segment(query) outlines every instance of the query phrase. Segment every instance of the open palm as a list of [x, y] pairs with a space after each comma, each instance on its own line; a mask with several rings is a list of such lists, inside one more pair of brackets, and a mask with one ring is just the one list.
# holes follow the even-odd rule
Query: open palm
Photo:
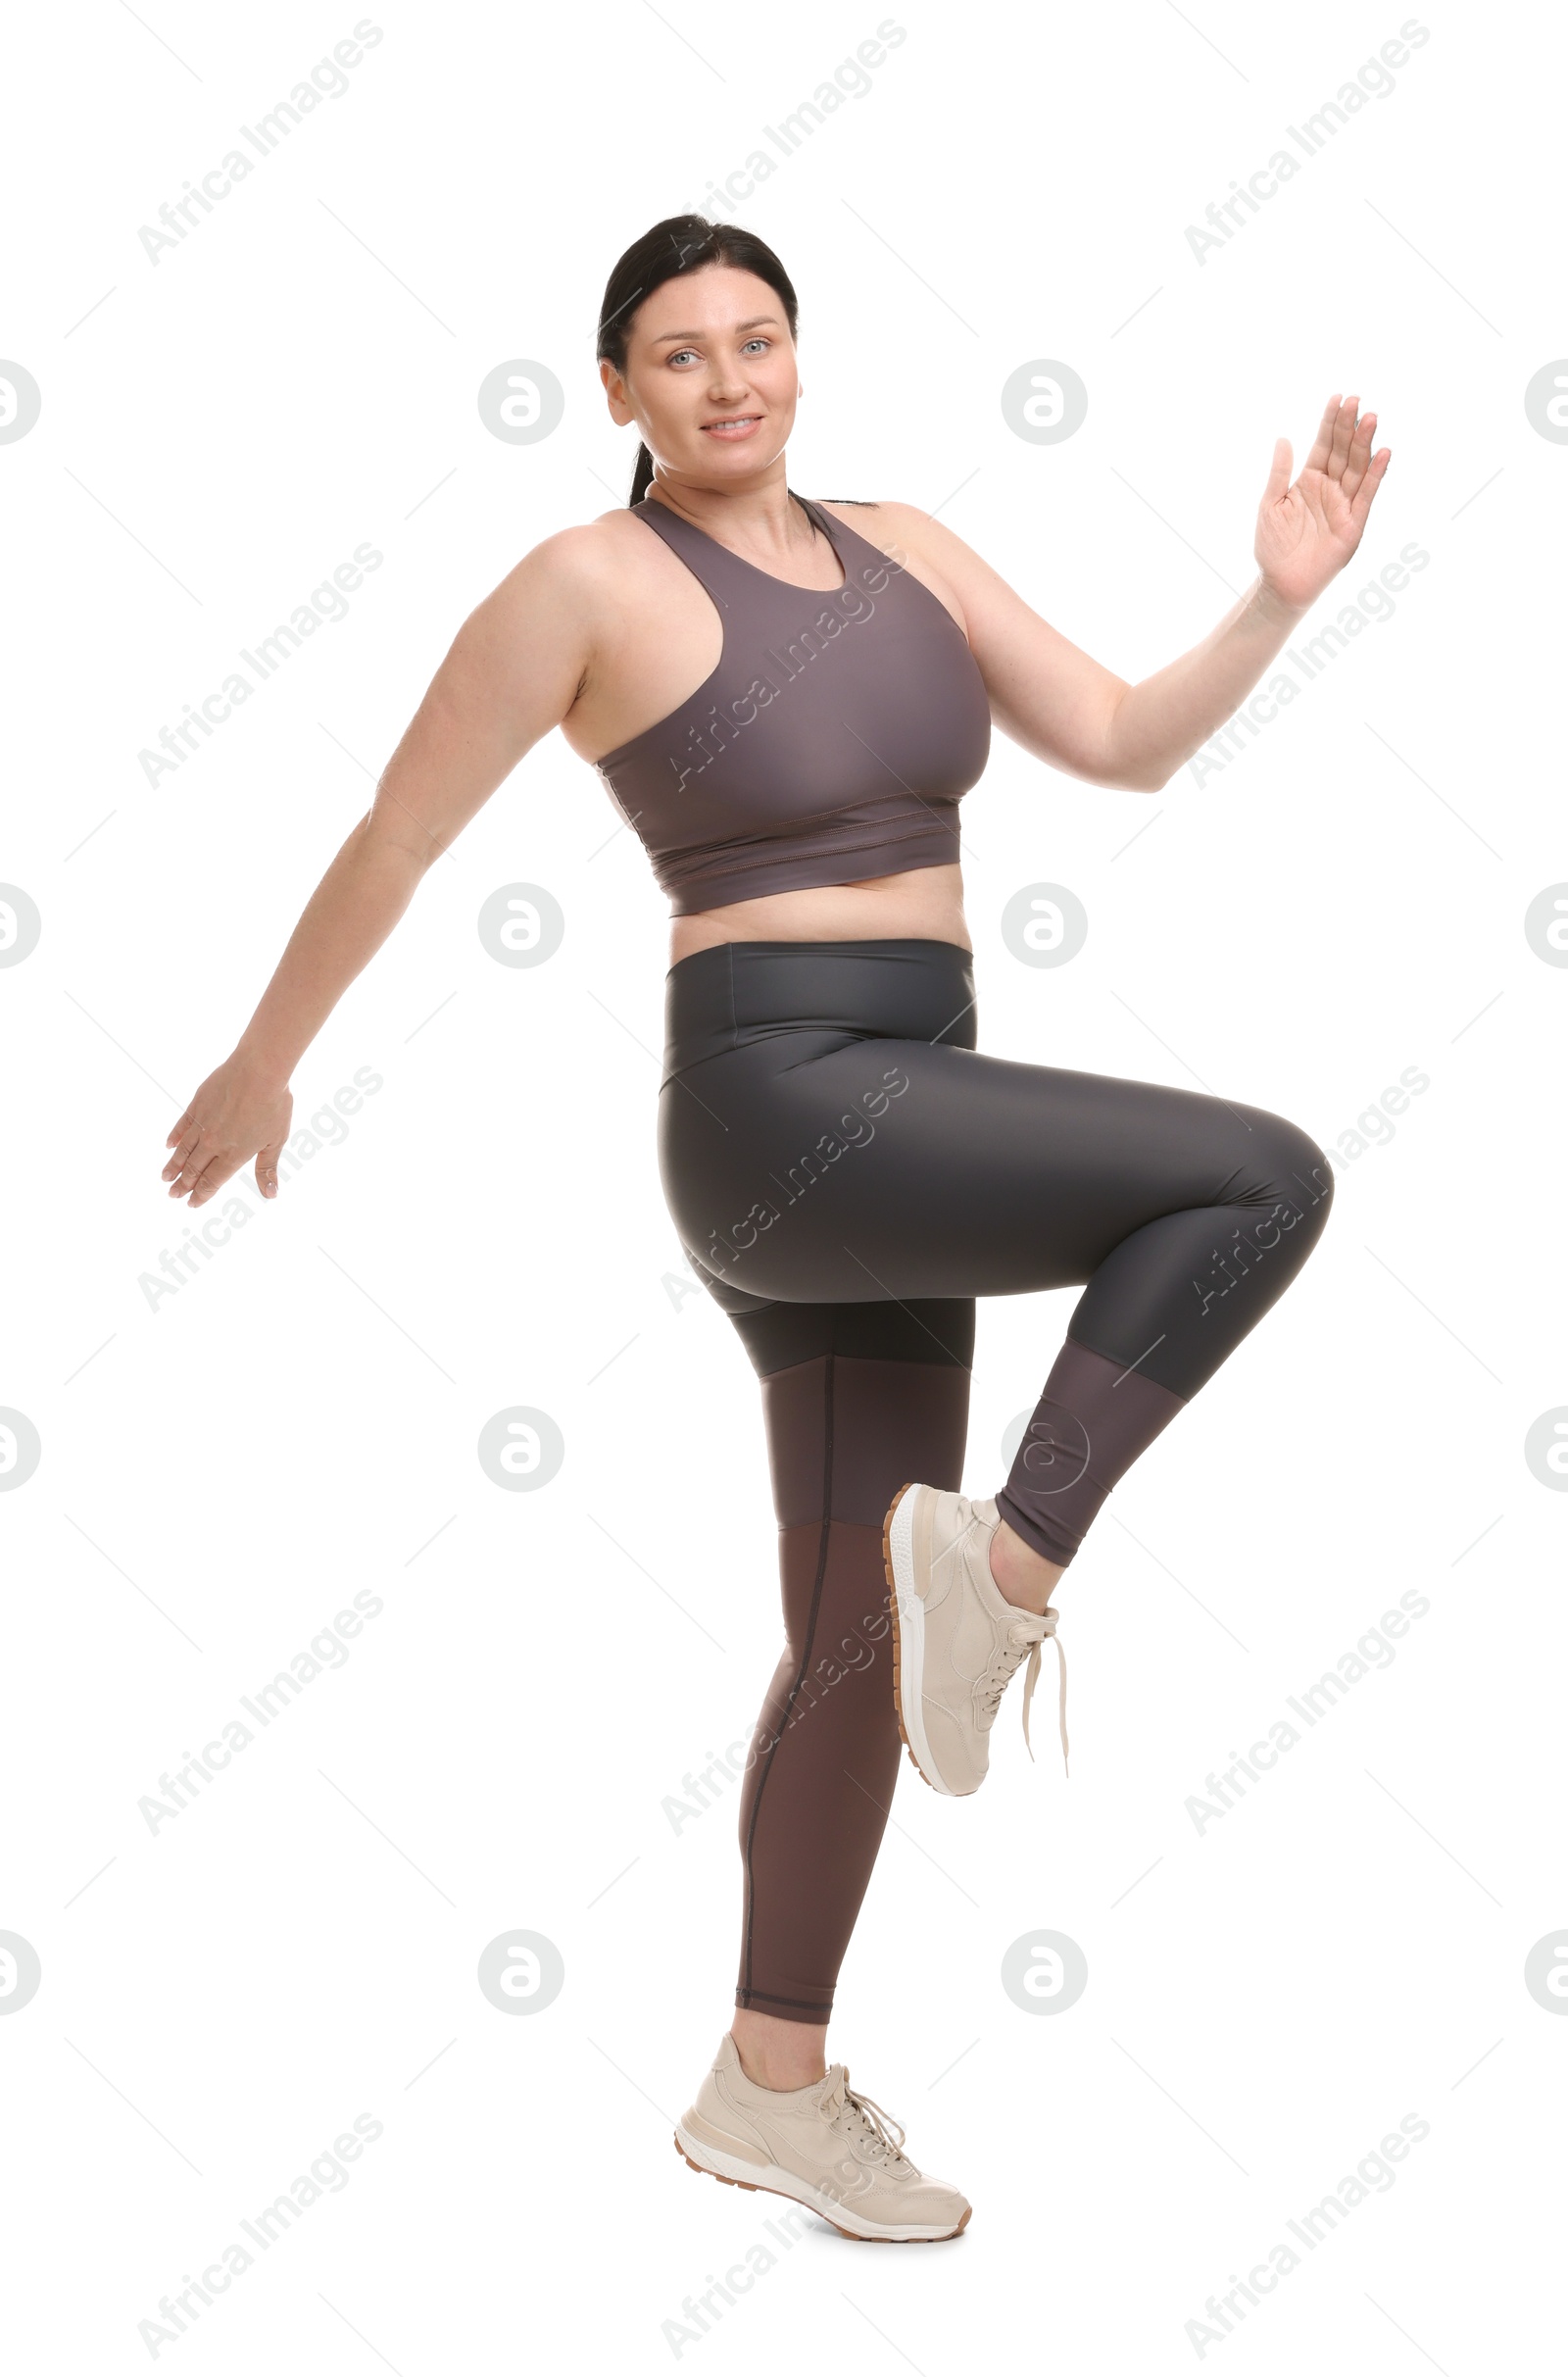
[[1253, 554], [1269, 591], [1294, 608], [1307, 608], [1356, 551], [1376, 492], [1391, 460], [1390, 448], [1371, 454], [1376, 413], [1357, 418], [1357, 396], [1329, 399], [1316, 438], [1298, 478], [1291, 483], [1292, 449], [1288, 440], [1279, 439], [1258, 519]]

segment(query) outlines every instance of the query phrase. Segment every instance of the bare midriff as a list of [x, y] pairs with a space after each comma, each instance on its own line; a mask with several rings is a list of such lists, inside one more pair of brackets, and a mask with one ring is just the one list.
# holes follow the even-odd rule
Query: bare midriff
[[670, 965], [698, 951], [729, 941], [935, 939], [973, 951], [963, 913], [961, 867], [956, 863], [906, 871], [846, 884], [776, 893], [671, 918]]

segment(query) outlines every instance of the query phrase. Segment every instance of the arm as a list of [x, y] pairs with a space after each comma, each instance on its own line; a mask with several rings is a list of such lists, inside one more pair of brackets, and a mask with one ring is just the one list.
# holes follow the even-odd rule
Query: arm
[[1371, 452], [1375, 414], [1356, 419], [1357, 398], [1330, 400], [1299, 480], [1290, 484], [1291, 445], [1278, 440], [1253, 544], [1260, 574], [1213, 630], [1195, 648], [1140, 682], [1130, 685], [1060, 635], [958, 537], [911, 506], [884, 507], [909, 553], [954, 591], [1000, 727], [1035, 757], [1090, 782], [1129, 790], [1157, 791], [1238, 707], [1333, 575], [1352, 558], [1391, 451]]
[[536, 741], [564, 718], [577, 697], [593, 647], [595, 563], [590, 530], [572, 528], [537, 546], [465, 621], [377, 784], [371, 808], [349, 834], [304, 910], [266, 990], [231, 1055], [202, 1083], [165, 1143], [173, 1152], [162, 1174], [172, 1196], [203, 1206], [253, 1154], [262, 1196], [276, 1195], [276, 1162], [289, 1128], [291, 1071], [345, 991], [388, 937], [426, 871]]

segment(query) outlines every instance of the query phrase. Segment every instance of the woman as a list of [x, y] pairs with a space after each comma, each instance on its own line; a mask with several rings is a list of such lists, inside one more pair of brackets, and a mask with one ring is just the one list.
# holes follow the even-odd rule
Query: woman
[[[171, 1194], [202, 1206], [251, 1155], [266, 1197], [290, 1124], [289, 1074], [346, 987], [392, 930], [426, 867], [552, 725], [598, 770], [673, 901], [659, 1153], [666, 1198], [693, 1266], [732, 1321], [760, 1377], [778, 1520], [787, 1645], [758, 1723], [740, 1809], [746, 1903], [735, 2016], [675, 2140], [694, 2168], [808, 2203], [850, 2236], [913, 2241], [957, 2235], [971, 2206], [902, 2154], [903, 2133], [823, 2055], [835, 1981], [883, 1831], [903, 1739], [925, 1781], [954, 1796], [979, 1787], [1001, 1694], [1027, 1658], [1024, 1710], [1056, 1615], [1050, 1599], [1106, 1493], [1282, 1293], [1318, 1238], [1332, 1199], [1329, 1165], [1307, 1134], [1267, 1111], [1170, 1088], [981, 1057], [958, 857], [958, 801], [983, 771], [992, 720], [1038, 759], [1095, 784], [1154, 792], [1235, 710], [1358, 542], [1389, 459], [1353, 397], [1331, 400], [1299, 480], [1280, 440], [1257, 520], [1257, 579], [1199, 647], [1132, 686], [1061, 638], [954, 533], [912, 505], [798, 499], [784, 472], [799, 388], [796, 293], [773, 251], [740, 228], [684, 215], [657, 224], [619, 260], [604, 296], [598, 347], [611, 417], [642, 435], [631, 506], [544, 539], [466, 620], [357, 825], [312, 898], [246, 1032], [169, 1134]], [[959, 1494], [976, 1298], [1070, 1285], [1085, 1288], [1006, 1481], [984, 1501]]]

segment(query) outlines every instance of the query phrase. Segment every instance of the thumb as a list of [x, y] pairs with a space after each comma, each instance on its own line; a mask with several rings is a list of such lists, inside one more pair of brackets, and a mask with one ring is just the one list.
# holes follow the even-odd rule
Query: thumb
[[1275, 443], [1273, 459], [1263, 500], [1265, 504], [1276, 504], [1283, 499], [1290, 486], [1293, 456], [1292, 447], [1288, 439], [1280, 438]]
[[264, 1198], [274, 1198], [277, 1193], [277, 1162], [285, 1140], [281, 1137], [258, 1151], [255, 1163], [255, 1175], [259, 1191]]

